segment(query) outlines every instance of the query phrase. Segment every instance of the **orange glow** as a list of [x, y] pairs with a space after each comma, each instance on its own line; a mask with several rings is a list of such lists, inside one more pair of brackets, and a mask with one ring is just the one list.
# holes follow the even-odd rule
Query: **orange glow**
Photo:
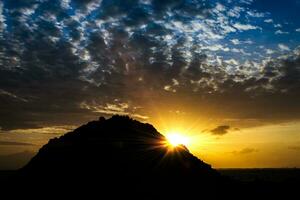
[[187, 147], [190, 142], [190, 139], [186, 136], [182, 135], [184, 134], [176, 133], [168, 133], [170, 134], [166, 134], [166, 137], [168, 141], [168, 144], [172, 147], [176, 147], [180, 145], [183, 145]]

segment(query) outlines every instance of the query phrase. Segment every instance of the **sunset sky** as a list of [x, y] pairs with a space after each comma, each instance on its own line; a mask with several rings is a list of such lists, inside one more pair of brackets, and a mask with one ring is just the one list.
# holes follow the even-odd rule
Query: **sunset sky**
[[0, 5], [0, 164], [30, 156], [51, 138], [59, 136], [91, 120], [97, 120], [99, 116], [109, 117], [114, 114], [127, 115], [141, 121], [151, 123], [163, 134], [174, 132], [188, 137], [190, 141], [188, 147], [192, 153], [217, 168], [300, 167], [300, 0], [124, 0], [1, 0]]

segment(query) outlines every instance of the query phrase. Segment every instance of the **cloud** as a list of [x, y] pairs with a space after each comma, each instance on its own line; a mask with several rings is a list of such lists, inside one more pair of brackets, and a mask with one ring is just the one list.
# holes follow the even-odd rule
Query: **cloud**
[[176, 91], [176, 89], [173, 89], [171, 85], [167, 85], [165, 86], [164, 87], [165, 92], [166, 91], [175, 93]]
[[234, 45], [238, 45], [242, 43], [237, 39], [232, 39], [231, 41]]
[[289, 34], [289, 32], [287, 32], [280, 30], [278, 30], [274, 33], [278, 35], [279, 34]]
[[265, 17], [265, 13], [261, 13], [253, 11], [248, 11], [247, 14], [252, 17], [259, 18]]
[[232, 25], [237, 29], [241, 31], [246, 31], [250, 30], [261, 29], [259, 27], [248, 24], [247, 24], [236, 23]]
[[300, 28], [298, 28], [297, 27], [296, 32], [300, 32]]
[[274, 22], [273, 19], [265, 19], [264, 22], [269, 23], [273, 23]]
[[2, 145], [9, 146], [34, 146], [34, 144], [21, 142], [7, 141], [0, 141], [0, 147], [1, 145], [4, 146]]
[[53, 126], [38, 128], [32, 128], [20, 129], [8, 130], [10, 131], [4, 130], [0, 132], [0, 133], [7, 134], [13, 134], [18, 135], [25, 134], [29, 135], [34, 134], [38, 134], [55, 135], [60, 135], [76, 128], [76, 126], [70, 125], [66, 125], [62, 126]]
[[275, 51], [271, 49], [266, 49], [266, 53], [268, 54], [272, 54], [276, 52]]
[[64, 9], [70, 9], [71, 8], [70, 4], [71, 2], [71, 0], [61, 0], [61, 7]]
[[282, 25], [280, 24], [274, 24], [274, 27], [277, 28], [282, 28]]
[[[269, 46], [257, 51], [251, 50], [261, 44], [252, 37], [245, 38], [242, 31], [253, 30], [255, 38], [260, 28], [254, 17], [263, 16], [249, 7], [250, 1], [214, 4], [210, 1], [197, 0], [193, 1], [143, 1], [95, 0], [81, 1], [77, 0], [51, 1], [20, 1], [16, 2], [6, 0], [0, 6], [0, 125], [4, 130], [41, 128], [46, 126], [75, 125], [96, 117], [100, 114], [128, 114], [139, 118], [150, 119], [153, 115], [152, 109], [154, 104], [157, 109], [185, 104], [184, 112], [215, 117], [258, 118], [265, 121], [295, 119], [299, 119], [299, 53], [289, 54], [292, 47], [273, 45], [282, 50], [277, 52]], [[270, 21], [269, 15], [265, 13], [261, 20]], [[286, 53], [286, 59], [279, 56]]]
[[4, 96], [14, 99], [18, 101], [24, 102], [28, 102], [28, 100], [24, 98], [18, 96], [14, 94], [4, 90], [0, 89], [0, 96]]
[[250, 5], [253, 1], [254, 0], [240, 0], [240, 2], [246, 4]]
[[241, 155], [250, 154], [258, 152], [258, 150], [253, 148], [245, 148], [243, 149], [238, 151], [234, 151], [230, 153], [237, 155]]
[[239, 18], [241, 15], [241, 14], [245, 9], [239, 6], [235, 6], [235, 7], [231, 9], [226, 13], [231, 17]]
[[226, 10], [226, 7], [220, 3], [217, 3], [216, 7], [215, 8], [217, 11], [221, 12]]
[[86, 109], [96, 113], [99, 113], [107, 115], [129, 115], [136, 118], [144, 120], [149, 118], [148, 116], [137, 113], [138, 108], [136, 107], [131, 108], [129, 104], [128, 103], [120, 102], [117, 98], [116, 100], [115, 98], [114, 103], [106, 103], [106, 105], [100, 105], [95, 102], [87, 103], [88, 102], [83, 102], [79, 105], [82, 109]]
[[2, 36], [2, 32], [5, 27], [5, 16], [3, 14], [3, 2], [0, 2], [0, 38]]
[[287, 45], [283, 44], [278, 44], [279, 49], [282, 51], [290, 51], [290, 49]]
[[209, 131], [214, 135], [221, 135], [219, 136], [227, 134], [230, 128], [230, 126], [226, 125], [223, 125], [219, 126]]
[[219, 44], [216, 44], [214, 45], [202, 47], [203, 49], [207, 49], [211, 51], [225, 51], [226, 52], [230, 50], [228, 47], [225, 47]]

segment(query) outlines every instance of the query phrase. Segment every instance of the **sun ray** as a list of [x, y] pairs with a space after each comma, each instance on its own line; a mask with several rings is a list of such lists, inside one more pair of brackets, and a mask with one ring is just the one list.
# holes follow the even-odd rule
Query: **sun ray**
[[170, 133], [166, 134], [167, 142], [169, 146], [174, 147], [178, 147], [180, 145], [188, 146], [190, 142], [190, 139], [186, 136], [182, 134], [174, 132], [175, 133]]

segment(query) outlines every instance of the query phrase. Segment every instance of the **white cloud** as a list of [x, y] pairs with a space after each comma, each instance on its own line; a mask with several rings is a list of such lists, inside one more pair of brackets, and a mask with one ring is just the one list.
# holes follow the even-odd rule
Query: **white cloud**
[[243, 31], [252, 30], [259, 29], [259, 27], [248, 24], [235, 23], [233, 26], [237, 29], [241, 31]]
[[266, 49], [266, 54], [272, 54], [276, 52], [271, 49]]
[[290, 51], [290, 49], [287, 45], [283, 44], [278, 44], [279, 49], [282, 51]]
[[229, 40], [235, 45], [238, 45], [242, 43], [237, 39], [231, 39], [233, 40]]
[[264, 13], [260, 13], [252, 11], [248, 11], [247, 14], [252, 17], [261, 18], [265, 16], [265, 14]]
[[148, 116], [142, 115], [133, 111], [135, 110], [134, 108], [131, 112], [130, 109], [129, 103], [121, 102], [117, 99], [115, 99], [113, 103], [107, 103], [104, 105], [100, 105], [95, 102], [88, 103], [85, 101], [81, 102], [79, 106], [82, 109], [84, 109], [92, 111], [92, 112], [105, 114], [112, 115], [118, 114], [119, 115], [129, 115], [136, 118], [144, 119], [148, 119]]
[[70, 5], [71, 0], [61, 0], [61, 7], [65, 9], [70, 9], [71, 8]]
[[192, 32], [191, 30], [192, 34], [195, 30], [196, 31], [201, 33], [197, 36], [203, 37], [203, 39], [209, 39], [216, 40], [221, 39], [225, 36], [223, 36], [214, 32], [211, 27], [213, 27], [214, 23], [216, 23], [216, 21], [212, 20], [211, 21], [207, 20], [203, 23], [200, 21], [195, 20], [191, 22]]
[[244, 8], [236, 6], [237, 7], [235, 7], [232, 9], [231, 9], [227, 12], [228, 16], [233, 17], [239, 18], [241, 14], [242, 11], [244, 11]]
[[278, 30], [274, 33], [278, 35], [279, 34], [289, 34], [289, 32], [287, 32], [280, 30]]
[[212, 51], [221, 51], [228, 52], [230, 49], [227, 47], [223, 47], [223, 46], [219, 44], [214, 44], [216, 45], [206, 46], [202, 48], [205, 49]]
[[221, 12], [226, 10], [225, 6], [219, 3], [218, 2], [215, 8], [216, 10]]
[[274, 22], [273, 19], [267, 19], [263, 21], [266, 23], [273, 23]]
[[221, 56], [216, 56], [216, 60], [215, 58], [217, 64], [220, 65], [222, 65], [223, 61]]
[[244, 42], [244, 43], [249, 44], [254, 44], [254, 42], [249, 39], [245, 41]]
[[172, 81], [174, 86], [178, 86], [179, 85], [179, 81], [173, 78]]
[[175, 31], [173, 32], [179, 32], [184, 35], [188, 38], [193, 38], [195, 37], [195, 33], [197, 33], [197, 39], [205, 41], [212, 40], [217, 40], [222, 39], [225, 37], [224, 36], [217, 33], [212, 29], [213, 26], [217, 26], [220, 24], [216, 24], [216, 20], [205, 20], [205, 21], [195, 19], [197, 20], [193, 20], [188, 23], [184, 23], [180, 21], [172, 21], [169, 23], [161, 22], [161, 25], [168, 29], [173, 30]]
[[140, 4], [151, 5], [151, 0], [139, 0], [139, 2]]
[[224, 62], [231, 65], [239, 65], [239, 62], [237, 60], [233, 59], [228, 59], [230, 60], [225, 60]]
[[95, 10], [101, 6], [102, 0], [96, 0], [89, 2], [86, 6], [86, 14], [90, 14], [91, 12]]
[[165, 92], [166, 91], [175, 93], [176, 91], [176, 89], [173, 89], [172, 86], [168, 85], [164, 86], [164, 88]]
[[233, 49], [232, 47], [231, 52], [237, 53], [241, 53], [240, 49], [234, 48]]
[[253, 3], [253, 0], [240, 0], [240, 3], [243, 3], [249, 5]]
[[280, 24], [274, 24], [274, 27], [277, 28], [282, 28], [282, 25]]
[[221, 32], [225, 35], [232, 32], [236, 32], [236, 29], [226, 24], [220, 24], [220, 27], [224, 30]]
[[4, 30], [5, 26], [5, 18], [3, 14], [3, 4], [4, 3], [0, 2], [0, 35], [3, 28]]
[[295, 30], [297, 31], [295, 32], [300, 32], [300, 28], [299, 28]]

